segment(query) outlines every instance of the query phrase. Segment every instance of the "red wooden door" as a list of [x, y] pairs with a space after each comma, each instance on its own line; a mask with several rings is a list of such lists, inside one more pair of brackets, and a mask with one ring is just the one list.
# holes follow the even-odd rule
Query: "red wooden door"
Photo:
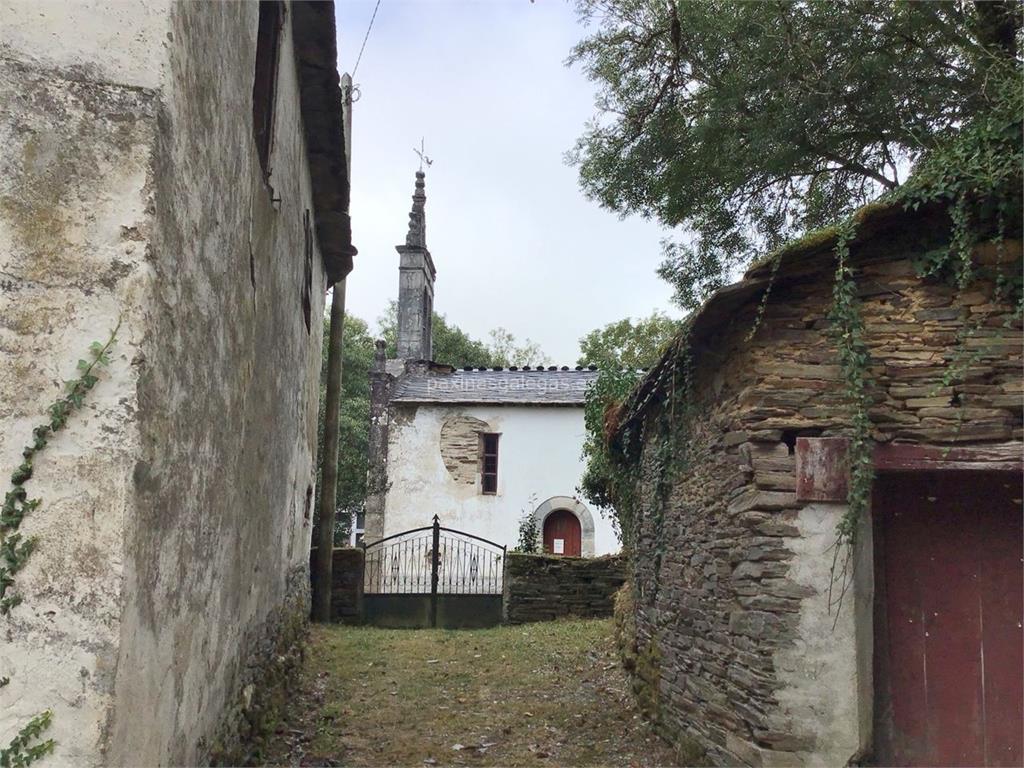
[[880, 474], [872, 497], [876, 526], [875, 718], [876, 764], [885, 765], [1020, 766], [1023, 757], [1022, 728], [1024, 721], [1024, 639], [1022, 633], [1024, 594], [1024, 526], [1022, 522], [1021, 477], [1013, 473], [944, 472]]
[[551, 554], [558, 554], [577, 557], [581, 556], [581, 527], [579, 519], [571, 512], [567, 510], [556, 510], [545, 518], [543, 531], [544, 551]]

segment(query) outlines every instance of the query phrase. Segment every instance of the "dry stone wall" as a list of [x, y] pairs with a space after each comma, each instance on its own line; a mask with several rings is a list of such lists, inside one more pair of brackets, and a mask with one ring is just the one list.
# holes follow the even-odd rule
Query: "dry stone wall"
[[595, 558], [576, 558], [510, 553], [506, 557], [504, 577], [504, 611], [506, 623], [515, 624], [556, 619], [570, 616], [584, 618], [612, 616], [614, 595], [626, 579], [627, 565], [624, 556], [618, 555]]
[[445, 419], [440, 429], [440, 453], [446, 468], [456, 483], [474, 486], [479, 472], [480, 452], [480, 434], [489, 431], [489, 426], [485, 421], [463, 414], [453, 414]]
[[[858, 637], [857, 611], [870, 611], [870, 584], [861, 592], [855, 587], [838, 617], [828, 609], [830, 543], [845, 503], [798, 503], [795, 492], [795, 436], [840, 435], [849, 418], [826, 316], [831, 299], [830, 269], [778, 281], [756, 335], [748, 340], [759, 297], [750, 300], [693, 350], [697, 381], [692, 399], [697, 415], [687, 435], [687, 461], [663, 496], [655, 491], [660, 475], [656, 424], [670, 416], [653, 408], [645, 414], [635, 535], [636, 653], [647, 662], [637, 681], [664, 731], [682, 744], [697, 742], [713, 762], [764, 765], [814, 763], [843, 764], [864, 747], [870, 733], [857, 688], [870, 690], [870, 662]], [[879, 443], [899, 441], [947, 445], [1018, 442], [1022, 439], [1021, 330], [1010, 305], [993, 301], [994, 283], [981, 281], [961, 296], [945, 283], [917, 278], [910, 250], [895, 253], [887, 242], [888, 253], [860, 254], [858, 284], [872, 364], [872, 437]], [[964, 381], [943, 387], [942, 379], [962, 338], [971, 356]], [[1020, 270], [1020, 242], [1013, 241], [1001, 257], [1008, 271]], [[977, 260], [992, 264], [992, 250], [980, 248]], [[857, 578], [870, 578], [870, 560]], [[861, 540], [870, 546], [870, 529]]]
[[[334, 548], [332, 556], [331, 618], [334, 622], [346, 624], [362, 624], [363, 612], [363, 577], [364, 551], [360, 548]], [[311, 552], [310, 561], [311, 565], [315, 562], [317, 550], [315, 547]]]

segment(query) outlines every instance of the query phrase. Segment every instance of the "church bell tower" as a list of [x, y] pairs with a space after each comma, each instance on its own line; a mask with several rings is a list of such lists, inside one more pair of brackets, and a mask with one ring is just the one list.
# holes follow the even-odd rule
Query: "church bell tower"
[[397, 358], [401, 360], [424, 361], [432, 359], [432, 319], [436, 270], [426, 245], [425, 222], [425, 173], [421, 170], [416, 173], [412, 208], [409, 215], [409, 227], [405, 244], [395, 246], [400, 257], [397, 320]]

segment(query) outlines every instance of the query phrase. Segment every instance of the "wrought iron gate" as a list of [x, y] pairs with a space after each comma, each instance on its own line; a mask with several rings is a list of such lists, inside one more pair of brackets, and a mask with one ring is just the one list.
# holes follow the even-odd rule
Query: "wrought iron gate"
[[474, 535], [441, 526], [436, 514], [431, 526], [409, 530], [364, 545], [364, 611], [369, 622], [381, 626], [442, 626], [449, 627], [488, 626], [500, 622], [504, 564], [506, 547]]

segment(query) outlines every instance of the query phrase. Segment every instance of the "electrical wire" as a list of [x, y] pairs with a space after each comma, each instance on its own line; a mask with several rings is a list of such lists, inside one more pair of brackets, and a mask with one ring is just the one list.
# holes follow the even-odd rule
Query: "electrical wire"
[[363, 41], [355, 64], [353, 68], [352, 74], [353, 80], [357, 70], [371, 30], [380, 5], [381, 0], [377, 0], [376, 4]]

